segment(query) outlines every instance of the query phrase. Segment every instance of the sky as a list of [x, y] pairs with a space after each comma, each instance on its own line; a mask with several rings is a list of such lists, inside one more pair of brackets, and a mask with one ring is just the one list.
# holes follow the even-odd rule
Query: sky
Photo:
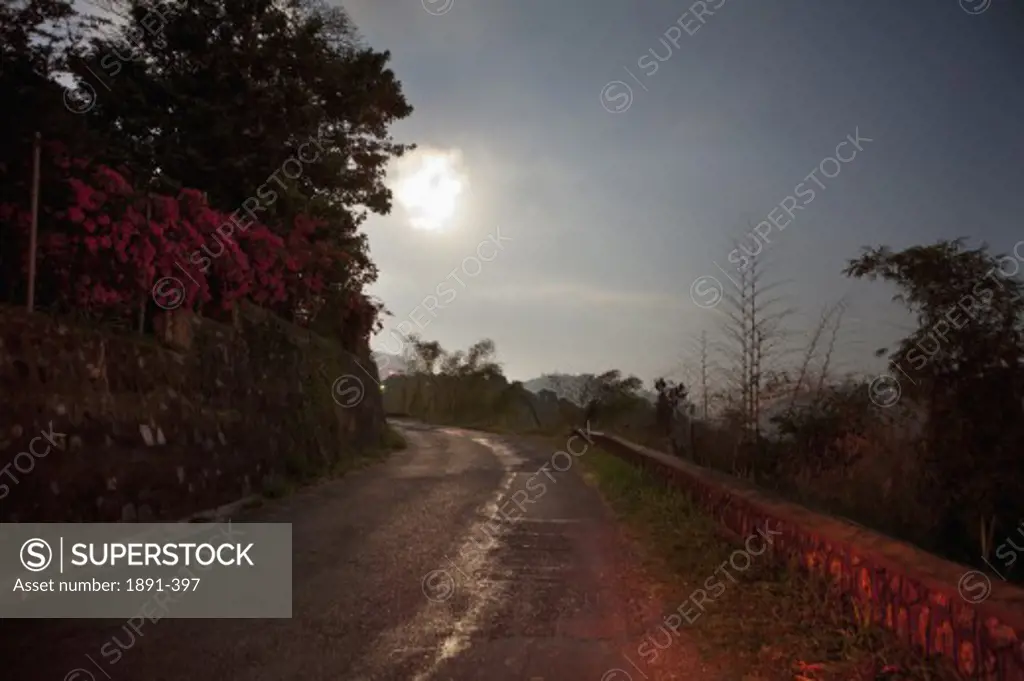
[[[543, 0], [343, 0], [369, 46], [392, 52], [391, 64], [415, 112], [392, 129], [395, 139], [420, 145], [389, 177], [398, 199], [390, 216], [373, 216], [364, 224], [381, 277], [371, 290], [393, 313], [372, 345], [381, 351], [401, 348], [390, 331], [413, 331], [451, 351], [491, 337], [509, 378], [524, 381], [547, 372], [598, 372], [613, 368], [643, 378], [692, 375], [697, 337], [706, 332], [713, 349], [721, 334], [724, 304], [711, 305], [735, 276], [736, 241], [761, 250], [760, 266], [793, 313], [786, 323], [798, 353], [823, 307], [845, 298], [849, 306], [837, 347], [842, 370], [873, 370], [872, 351], [906, 334], [911, 324], [887, 284], [849, 280], [841, 269], [867, 245], [907, 246], [963, 236], [1006, 252], [1024, 237], [1024, 131], [1023, 42], [1024, 5], [1006, 0], [709, 0], [705, 3], [661, 1]], [[441, 168], [438, 185], [417, 170], [431, 163]]]

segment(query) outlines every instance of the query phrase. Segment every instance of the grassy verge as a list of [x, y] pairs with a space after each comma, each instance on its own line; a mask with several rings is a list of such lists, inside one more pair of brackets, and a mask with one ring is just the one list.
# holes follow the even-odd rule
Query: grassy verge
[[368, 448], [350, 457], [341, 457], [326, 477], [330, 479], [341, 477], [350, 472], [364, 468], [382, 460], [392, 453], [407, 448], [408, 444], [403, 434], [398, 430], [386, 424], [385, 429], [380, 442], [377, 446]]
[[261, 493], [264, 498], [271, 499], [285, 497], [306, 486], [327, 480], [340, 478], [349, 473], [366, 467], [382, 460], [393, 452], [405, 449], [408, 445], [405, 437], [400, 431], [387, 425], [380, 443], [375, 447], [368, 448], [352, 456], [342, 457], [327, 471], [322, 474], [305, 479], [293, 479], [282, 476], [274, 476], [265, 480]]
[[382, 444], [382, 450], [385, 454], [394, 451], [402, 450], [408, 448], [408, 443], [404, 435], [398, 430], [389, 426], [385, 426], [385, 431]]
[[653, 568], [669, 589], [666, 617], [716, 573], [726, 588], [716, 599], [705, 601], [703, 613], [691, 604], [686, 609], [692, 622], [680, 630], [692, 633], [706, 658], [732, 669], [736, 679], [747, 681], [955, 681], [956, 677], [942, 661], [924, 659], [898, 645], [888, 632], [865, 624], [849, 602], [831, 591], [823, 580], [812, 579], [784, 567], [751, 556], [750, 568], [740, 571], [728, 568], [736, 583], [717, 572], [740, 546], [725, 538], [712, 519], [700, 512], [685, 494], [609, 453], [596, 449], [581, 459], [587, 479], [596, 486], [643, 548]]

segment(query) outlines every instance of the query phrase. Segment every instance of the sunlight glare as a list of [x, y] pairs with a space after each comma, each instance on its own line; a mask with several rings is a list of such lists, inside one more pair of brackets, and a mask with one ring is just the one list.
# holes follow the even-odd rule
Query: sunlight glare
[[456, 150], [448, 151], [419, 149], [399, 160], [394, 191], [395, 198], [408, 214], [412, 228], [433, 231], [446, 229], [450, 224], [466, 182], [465, 174], [461, 167], [461, 154]]

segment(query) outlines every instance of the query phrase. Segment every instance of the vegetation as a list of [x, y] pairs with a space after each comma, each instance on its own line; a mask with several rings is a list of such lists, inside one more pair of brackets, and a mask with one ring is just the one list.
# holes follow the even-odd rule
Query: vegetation
[[[93, 14], [72, 0], [13, 0], [0, 4], [0, 100], [18, 103], [0, 112], [0, 302], [23, 304], [28, 294], [32, 197], [39, 188], [36, 306], [148, 331], [167, 309], [179, 308], [222, 319], [245, 300], [353, 348], [362, 347], [378, 325], [382, 306], [365, 292], [378, 275], [361, 228], [369, 213], [388, 214], [392, 204], [383, 169], [412, 147], [392, 140], [388, 129], [413, 111], [388, 65], [390, 54], [364, 47], [345, 10], [314, 0], [110, 0], [105, 14]], [[834, 357], [846, 310], [843, 300], [825, 308], [796, 362], [779, 282], [767, 282], [764, 264], [752, 258], [739, 274], [738, 294], [726, 294], [721, 341], [712, 349], [702, 335], [696, 380], [658, 379], [653, 402], [645, 396], [641, 380], [614, 369], [576, 377], [548, 376], [551, 391], [538, 396], [505, 376], [490, 339], [453, 352], [415, 336], [406, 344], [410, 371], [386, 382], [386, 409], [435, 422], [540, 433], [557, 432], [585, 422], [755, 482], [812, 507], [845, 516], [949, 558], [987, 568], [993, 561], [1008, 578], [1021, 580], [1020, 560], [1004, 564], [996, 548], [1024, 516], [1024, 468], [1019, 463], [1024, 444], [1024, 286], [1017, 277], [1020, 259], [954, 240], [903, 249], [869, 248], [848, 263], [846, 277], [886, 282], [916, 318], [916, 327], [894, 348], [879, 349], [889, 360], [891, 377], [837, 376]], [[646, 521], [681, 523], [679, 532], [696, 522], [689, 511], [666, 501]], [[628, 471], [616, 470], [625, 488], [611, 491], [628, 500], [639, 494]]]
[[[642, 382], [615, 371], [577, 377], [558, 375], [543, 377], [550, 394], [533, 395], [495, 373], [488, 379], [447, 368], [461, 353], [448, 356], [437, 344], [413, 345], [419, 393], [400, 410], [431, 420], [541, 432], [555, 432], [591, 419], [598, 427], [751, 481], [819, 511], [845, 517], [948, 558], [986, 570], [994, 565], [1002, 577], [1020, 581], [1022, 574], [1015, 561], [996, 552], [1024, 515], [1024, 503], [1017, 492], [1024, 484], [1019, 454], [1024, 444], [1024, 370], [1020, 361], [1024, 350], [1024, 289], [1015, 276], [1020, 263], [1013, 257], [992, 255], [985, 246], [969, 250], [960, 239], [893, 252], [885, 247], [869, 249], [848, 264], [846, 276], [885, 280], [896, 286], [895, 300], [904, 302], [917, 318], [917, 327], [889, 354], [890, 374], [882, 379], [835, 372], [835, 353], [848, 303], [841, 301], [823, 309], [802, 353], [793, 353], [779, 296], [765, 295], [771, 286], [759, 286], [764, 269], [747, 268], [748, 290], [724, 316], [725, 330], [716, 361], [709, 359], [707, 337], [701, 338], [695, 396], [684, 382], [658, 378], [653, 402], [641, 396]], [[494, 372], [493, 344], [487, 343], [489, 365]], [[717, 374], [719, 390], [708, 388]]]
[[[909, 681], [951, 681], [957, 678], [940, 660], [920, 658], [899, 645], [889, 633], [866, 624], [849, 602], [830, 590], [827, 583], [752, 557], [747, 570], [727, 569], [731, 579], [719, 573], [737, 547], [722, 536], [712, 520], [675, 487], [669, 487], [613, 455], [595, 449], [581, 459], [589, 477], [625, 522], [662, 583], [670, 588], [663, 597], [669, 617], [680, 603], [691, 622], [683, 622], [680, 632], [695, 636], [706, 659], [715, 661], [729, 671], [724, 677], [746, 681], [875, 681], [882, 679]], [[652, 624], [633, 656], [637, 664], [656, 663], [659, 651], [676, 642], [670, 628], [660, 622]], [[707, 580], [718, 573], [723, 588], [699, 609], [688, 600], [697, 588], [707, 588]]]
[[[941, 555], [981, 567], [994, 556], [1003, 576], [1018, 577], [995, 549], [999, 538], [1010, 534], [1024, 507], [1013, 495], [1024, 472], [1012, 459], [1021, 442], [1021, 284], [1011, 277], [1008, 259], [952, 241], [894, 252], [884, 248], [868, 249], [846, 269], [847, 276], [883, 279], [897, 285], [896, 296], [917, 315], [918, 325], [889, 355], [892, 378], [900, 389], [880, 392], [876, 378], [835, 373], [835, 354], [847, 307], [845, 300], [824, 308], [800, 357], [789, 364], [784, 346], [767, 344], [770, 337], [787, 339], [779, 314], [767, 329], [756, 320], [771, 317], [764, 309], [726, 317], [737, 333], [720, 370], [709, 359], [707, 340], [702, 337], [697, 406], [686, 383], [658, 378], [654, 403], [641, 397], [639, 382], [623, 381], [618, 370], [583, 377], [547, 376], [542, 394], [517, 396], [539, 406], [556, 402], [564, 406], [552, 416], [550, 431], [577, 425], [596, 413], [600, 427], [643, 443], [662, 445], [680, 437], [680, 423], [693, 427], [687, 447], [674, 447], [678, 455], [752, 481], [820, 511], [842, 515]], [[742, 679], [907, 679], [932, 681], [955, 678], [940, 660], [919, 658], [864, 621], [857, 609], [823, 582], [766, 565], [749, 570], [692, 626], [711, 657], [721, 656]], [[665, 582], [674, 586], [680, 603], [719, 566], [732, 547], [688, 498], [614, 457], [598, 452], [585, 463], [604, 494], [649, 545]], [[496, 398], [515, 387], [496, 374], [490, 399], [470, 370], [464, 380], [445, 367], [459, 365], [437, 344], [413, 343], [415, 374], [402, 380], [436, 381], [443, 389], [410, 413], [445, 422], [484, 425], [499, 421], [509, 403]], [[536, 430], [534, 423], [505, 419], [516, 430]], [[716, 368], [723, 375], [718, 392], [708, 388]], [[486, 343], [488, 366], [496, 366], [493, 344]]]
[[[884, 247], [867, 249], [845, 269], [846, 276], [887, 281], [896, 287], [895, 300], [905, 304], [916, 317], [917, 325], [891, 352], [883, 347], [877, 354], [889, 356], [888, 376], [872, 379], [854, 376], [836, 377], [828, 373], [845, 308], [842, 303], [825, 310], [800, 365], [777, 373], [775, 386], [752, 380], [747, 392], [767, 402], [767, 394], [782, 394], [785, 407], [768, 419], [776, 432], [770, 437], [752, 431], [748, 419], [725, 412], [725, 420], [698, 423], [694, 460], [781, 492], [809, 506], [848, 517], [937, 554], [987, 570], [993, 563], [1004, 577], [1019, 581], [1023, 575], [1005, 557], [992, 554], [1014, 530], [1024, 512], [1024, 503], [1017, 492], [1024, 482], [1019, 456], [1024, 439], [1021, 415], [1024, 394], [1022, 285], [1015, 276], [1020, 266], [1017, 258], [991, 254], [986, 246], [968, 249], [962, 239], [894, 251]], [[809, 368], [817, 357], [818, 375]]]
[[913, 490], [915, 499], [928, 499], [935, 522], [932, 530], [951, 556], [963, 559], [990, 557], [995, 536], [1006, 537], [1024, 515], [1024, 501], [1019, 494], [1024, 478], [1020, 457], [1024, 447], [1024, 368], [1021, 361], [1024, 356], [1024, 286], [1016, 277], [1021, 263], [1013, 256], [992, 256], [985, 247], [968, 250], [961, 239], [895, 252], [883, 247], [868, 250], [845, 271], [851, 277], [880, 278], [897, 285], [898, 297], [917, 317], [918, 327], [890, 354], [890, 361], [904, 371], [903, 394], [925, 406], [926, 426], [919, 443], [920, 486]]
[[[0, 98], [20, 103], [0, 114], [5, 131], [0, 150], [0, 300], [22, 303], [27, 293], [27, 263], [33, 180], [33, 145], [38, 133], [41, 149], [37, 306], [136, 325], [179, 305], [216, 318], [245, 298], [353, 347], [376, 327], [380, 305], [363, 292], [377, 278], [360, 226], [369, 212], [386, 214], [392, 198], [383, 181], [385, 164], [410, 148], [389, 138], [388, 127], [412, 112], [387, 64], [390, 55], [364, 47], [344, 10], [312, 0], [186, 0], [110, 0], [101, 16], [70, 0], [17, 0], [0, 5]], [[165, 285], [175, 278], [183, 291]]]
[[538, 396], [518, 381], [509, 382], [496, 359], [496, 347], [491, 339], [481, 340], [466, 350], [446, 351], [435, 341], [425, 341], [413, 333], [404, 345], [408, 371], [385, 380], [385, 408], [388, 413], [405, 414], [431, 422], [497, 430], [542, 434], [561, 432], [573, 425], [589, 422], [596, 427], [620, 427], [630, 431], [628, 424], [639, 422], [644, 425], [635, 435], [648, 438], [651, 433], [647, 420], [653, 417], [649, 402], [637, 394], [643, 383], [634, 376], [625, 377], [617, 370], [577, 377], [548, 377], [555, 389]]
[[[342, 453], [338, 407], [329, 390], [341, 349], [364, 356], [383, 307], [365, 292], [377, 275], [361, 227], [369, 213], [388, 214], [392, 195], [384, 183], [386, 165], [412, 147], [391, 140], [389, 127], [412, 112], [388, 63], [390, 54], [366, 48], [344, 10], [315, 0], [105, 0], [86, 4], [69, 0], [14, 0], [0, 3], [0, 100], [17, 103], [0, 113], [0, 303], [23, 305], [34, 282], [34, 308], [90, 325], [101, 323], [146, 334], [174, 328], [178, 311], [244, 326], [243, 307], [253, 303], [283, 328], [298, 330], [311, 350], [293, 364], [306, 389], [302, 401], [278, 417], [296, 437], [282, 474], [262, 482], [266, 496], [282, 496], [294, 485], [342, 473], [405, 445], [399, 433], [378, 433], [380, 419], [366, 415], [348, 435], [360, 445]], [[270, 323], [248, 340], [255, 355], [286, 357], [289, 345]], [[38, 207], [36, 272], [30, 277], [31, 224]], [[313, 346], [329, 344], [327, 354]]]
[[404, 345], [407, 373], [390, 377], [385, 383], [385, 409], [390, 413], [400, 413], [431, 422], [485, 428], [509, 429], [524, 432], [543, 432], [553, 424], [560, 427], [566, 422], [560, 414], [552, 419], [542, 418], [549, 413], [535, 402], [521, 383], [507, 381], [497, 360], [494, 342], [485, 338], [464, 351], [447, 352], [435, 341], [426, 341], [412, 334]]

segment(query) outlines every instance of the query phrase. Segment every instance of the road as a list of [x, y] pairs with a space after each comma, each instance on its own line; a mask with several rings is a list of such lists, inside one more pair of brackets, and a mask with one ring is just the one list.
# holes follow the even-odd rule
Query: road
[[[136, 633], [122, 621], [7, 620], [0, 625], [0, 668], [5, 678], [39, 681], [185, 681], [321, 681], [512, 681], [568, 680], [573, 681], [712, 681], [718, 677], [703, 669], [690, 642], [682, 638], [660, 654], [657, 669], [645, 666], [637, 654], [638, 645], [657, 627], [665, 611], [643, 573], [633, 550], [596, 492], [581, 478], [579, 460], [523, 439], [401, 423], [410, 446], [380, 464], [245, 512], [240, 521], [293, 522], [293, 619], [281, 620], [162, 620], [144, 623]], [[569, 447], [585, 457], [588, 445], [578, 437]]]

